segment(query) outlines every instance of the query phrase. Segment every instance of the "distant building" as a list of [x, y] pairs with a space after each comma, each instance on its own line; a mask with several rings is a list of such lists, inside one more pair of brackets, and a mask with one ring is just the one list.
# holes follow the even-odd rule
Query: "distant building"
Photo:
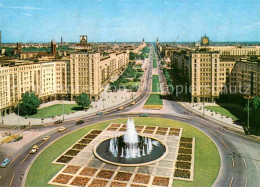
[[81, 35], [80, 38], [80, 44], [87, 44], [87, 35]]
[[2, 45], [1, 34], [1, 30], [0, 33], [0, 47]]
[[60, 44], [63, 45], [63, 39], [61, 35], [61, 40]]
[[57, 50], [56, 41], [55, 43], [54, 38], [51, 42], [51, 52], [54, 56], [56, 54]]

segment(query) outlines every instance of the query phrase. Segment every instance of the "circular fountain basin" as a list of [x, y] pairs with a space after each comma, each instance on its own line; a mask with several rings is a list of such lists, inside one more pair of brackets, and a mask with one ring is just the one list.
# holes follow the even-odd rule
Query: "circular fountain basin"
[[[165, 157], [168, 153], [168, 148], [164, 143], [159, 140], [154, 138], [146, 137], [147, 138], [151, 139], [151, 140], [153, 144], [153, 148], [148, 154], [147, 151], [145, 155], [142, 154], [142, 152], [140, 157], [131, 158], [127, 158], [125, 153], [123, 157], [121, 149], [120, 147], [119, 150], [118, 156], [115, 156], [109, 151], [110, 141], [112, 138], [106, 139], [95, 145], [93, 149], [94, 155], [99, 159], [110, 164], [124, 166], [139, 166], [151, 164], [157, 162]], [[139, 142], [144, 138], [146, 138], [143, 136], [138, 136]], [[123, 142], [119, 142], [119, 145], [123, 147], [124, 146], [125, 146]], [[123, 136], [120, 136], [116, 138], [123, 140]]]

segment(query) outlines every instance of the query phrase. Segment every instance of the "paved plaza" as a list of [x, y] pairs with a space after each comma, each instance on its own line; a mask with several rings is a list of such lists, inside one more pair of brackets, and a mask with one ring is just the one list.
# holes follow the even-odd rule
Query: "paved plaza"
[[140, 136], [141, 135], [157, 139], [164, 143], [168, 148], [168, 152], [160, 159], [156, 162], [152, 164], [143, 166], [131, 166], [131, 167], [112, 165], [101, 161], [94, 156], [93, 151], [94, 146], [108, 138], [123, 135], [126, 128], [125, 124], [112, 123], [104, 130], [93, 130], [87, 134], [81, 139], [67, 150], [59, 157], [53, 161], [53, 164], [61, 164], [65, 166], [50, 180], [48, 184], [63, 186], [119, 186], [172, 186], [174, 177], [175, 165], [178, 153], [180, 141], [182, 133], [182, 129], [162, 127], [150, 126], [136, 125], [136, 129]]

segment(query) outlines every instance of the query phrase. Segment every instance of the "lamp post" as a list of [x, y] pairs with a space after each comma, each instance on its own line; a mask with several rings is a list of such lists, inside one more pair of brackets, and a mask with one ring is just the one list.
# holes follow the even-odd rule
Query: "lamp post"
[[63, 103], [62, 101], [63, 105], [63, 122], [64, 120], [64, 112], [65, 114], [64, 105], [64, 95], [63, 97]]
[[248, 113], [247, 126], [248, 132], [249, 130], [249, 119], [250, 115], [249, 110], [250, 109], [249, 104], [250, 99], [251, 99], [255, 98], [251, 96], [244, 96], [244, 98], [248, 100]]
[[19, 114], [19, 109], [20, 111], [19, 106], [19, 101], [18, 104], [18, 137], [20, 133], [20, 127]]

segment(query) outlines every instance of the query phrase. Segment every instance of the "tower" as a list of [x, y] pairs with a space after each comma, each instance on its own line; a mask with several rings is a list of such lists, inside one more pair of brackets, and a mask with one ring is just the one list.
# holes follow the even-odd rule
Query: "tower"
[[61, 35], [61, 40], [60, 44], [62, 45], [63, 43], [63, 39]]
[[51, 52], [53, 55], [56, 54], [56, 43], [54, 39], [51, 41]]
[[144, 43], [145, 42], [144, 37], [142, 41]]
[[157, 36], [156, 43], [159, 43], [159, 40]]
[[80, 38], [80, 43], [83, 44], [87, 44], [87, 35], [81, 35]]
[[21, 52], [22, 46], [21, 48], [21, 43], [18, 42], [17, 44], [16, 51], [17, 49], [17, 54], [20, 54]]

